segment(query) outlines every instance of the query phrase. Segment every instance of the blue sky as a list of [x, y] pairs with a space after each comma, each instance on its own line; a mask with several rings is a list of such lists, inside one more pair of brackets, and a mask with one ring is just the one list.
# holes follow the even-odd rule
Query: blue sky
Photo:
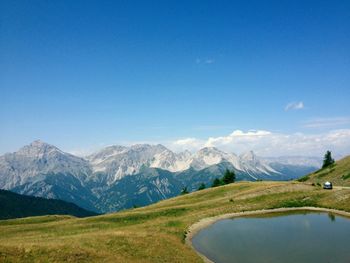
[[[2, 1], [0, 3], [0, 153], [12, 151], [36, 139], [41, 139], [69, 151], [86, 151], [111, 144], [128, 144], [138, 142], [159, 142], [172, 146], [179, 140], [190, 139], [206, 143], [209, 137], [217, 138], [230, 135], [234, 130], [241, 130], [245, 135], [250, 130], [266, 131], [285, 136], [303, 135], [323, 138], [341, 129], [345, 141], [350, 141], [350, 106], [350, 1], [77, 1]], [[339, 152], [350, 153], [350, 145], [343, 145]], [[228, 150], [235, 151], [236, 144], [226, 144]], [[330, 142], [329, 147], [338, 148]], [[268, 155], [272, 153], [260, 151]]]

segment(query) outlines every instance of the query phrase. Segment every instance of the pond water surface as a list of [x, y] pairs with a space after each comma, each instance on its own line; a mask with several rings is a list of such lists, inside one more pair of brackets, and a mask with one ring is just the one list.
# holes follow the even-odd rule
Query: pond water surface
[[265, 215], [220, 220], [206, 228], [201, 230], [193, 237], [192, 242], [195, 249], [214, 262], [231, 263], [350, 263], [350, 219], [332, 214], [313, 212], [299, 212], [279, 213], [273, 213]]

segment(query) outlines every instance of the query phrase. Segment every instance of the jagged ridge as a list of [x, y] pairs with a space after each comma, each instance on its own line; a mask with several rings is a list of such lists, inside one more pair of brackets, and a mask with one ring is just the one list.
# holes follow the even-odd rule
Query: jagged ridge
[[209, 185], [214, 178], [221, 176], [225, 169], [235, 170], [238, 180], [286, 180], [298, 177], [318, 168], [314, 166], [302, 165], [304, 174], [293, 174], [293, 165], [281, 163], [275, 160], [271, 161], [256, 156], [252, 151], [241, 155], [224, 152], [216, 148], [204, 148], [193, 154], [189, 152], [175, 153], [160, 144], [156, 145], [140, 144], [128, 147], [122, 146], [110, 146], [84, 158], [78, 157], [62, 151], [56, 147], [40, 141], [35, 141], [16, 152], [6, 154], [0, 157], [0, 188], [14, 191], [18, 193], [43, 197], [60, 199], [74, 203], [86, 209], [98, 212], [106, 212], [118, 210], [136, 205], [144, 205], [179, 194], [181, 188], [186, 186], [193, 191], [202, 182]]

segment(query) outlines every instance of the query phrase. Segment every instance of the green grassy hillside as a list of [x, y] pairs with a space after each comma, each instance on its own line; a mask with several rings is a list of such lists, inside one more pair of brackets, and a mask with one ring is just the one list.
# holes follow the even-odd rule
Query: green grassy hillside
[[202, 262], [195, 252], [184, 243], [187, 228], [194, 223], [203, 218], [233, 212], [284, 207], [312, 206], [327, 207], [350, 211], [350, 189], [335, 189], [331, 191], [307, 184], [296, 182], [241, 182], [229, 185], [208, 189], [163, 201], [151, 206], [129, 210], [117, 213], [85, 218], [77, 218], [65, 216], [48, 216], [11, 220], [0, 221], [0, 262], [163, 262]]
[[333, 183], [333, 185], [340, 186], [350, 186], [350, 156], [347, 156], [329, 167], [322, 169], [319, 170], [300, 179], [298, 180], [301, 181], [308, 182], [317, 184], [321, 184], [325, 182], [325, 181], [329, 181]]
[[0, 190], [0, 219], [20, 218], [23, 217], [55, 214], [62, 215], [73, 215], [79, 217], [83, 217], [97, 215], [97, 214], [83, 209], [74, 204], [59, 200], [42, 198], [22, 195], [18, 194], [8, 191], [4, 190]]

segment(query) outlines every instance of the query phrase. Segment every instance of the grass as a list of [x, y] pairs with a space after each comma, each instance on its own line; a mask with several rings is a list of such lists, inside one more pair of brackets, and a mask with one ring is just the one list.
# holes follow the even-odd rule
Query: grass
[[307, 175], [302, 177], [296, 180], [299, 182], [304, 182], [309, 180], [311, 178], [309, 177], [311, 176]]
[[342, 176], [343, 181], [344, 180], [346, 180], [350, 179], [350, 172], [347, 174]]
[[278, 206], [276, 207], [271, 207], [273, 208], [284, 207], [288, 208], [295, 207], [304, 207], [317, 206], [317, 202], [309, 198], [304, 197], [304, 198], [299, 199], [295, 199], [287, 200], [282, 203], [278, 204]]
[[350, 211], [350, 189], [338, 189], [327, 191], [321, 188], [298, 182], [241, 182], [204, 190], [163, 201], [147, 207], [132, 209], [117, 213], [87, 218], [77, 218], [66, 216], [46, 216], [0, 221], [0, 262], [202, 262], [194, 251], [184, 244], [187, 227], [203, 218], [228, 213], [252, 210], [286, 207], [312, 206], [327, 207]]
[[330, 174], [335, 171], [335, 170], [334, 166], [333, 168], [329, 167], [330, 168], [325, 168], [320, 171], [322, 172], [318, 172], [317, 178], [322, 178]]
[[321, 169], [311, 174], [305, 176], [299, 179], [300, 182], [308, 182], [317, 184], [317, 183], [321, 184], [326, 181], [330, 181], [336, 186], [343, 186], [350, 187], [350, 174], [350, 156], [348, 156], [338, 161], [334, 164], [329, 167]]

